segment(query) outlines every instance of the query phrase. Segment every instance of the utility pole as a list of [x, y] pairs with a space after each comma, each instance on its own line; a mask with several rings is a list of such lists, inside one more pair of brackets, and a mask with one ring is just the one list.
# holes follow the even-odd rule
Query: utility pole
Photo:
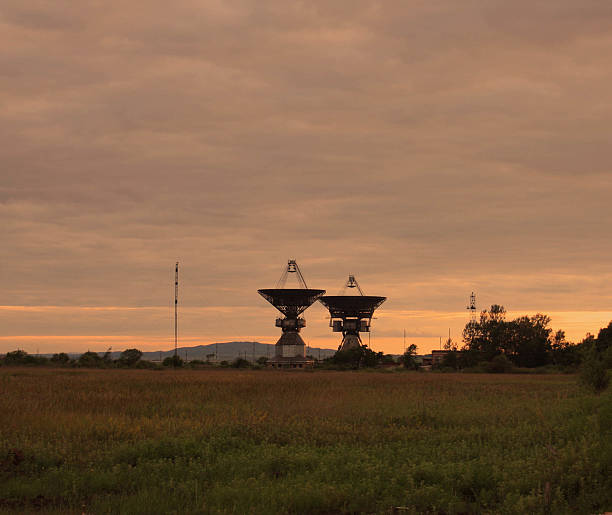
[[403, 333], [403, 352], [405, 355], [406, 351], [406, 331], [404, 328]]
[[174, 330], [175, 346], [174, 353], [175, 361], [178, 356], [178, 291], [179, 269], [179, 262], [177, 261], [175, 265], [175, 300], [174, 305], [175, 303], [174, 310]]

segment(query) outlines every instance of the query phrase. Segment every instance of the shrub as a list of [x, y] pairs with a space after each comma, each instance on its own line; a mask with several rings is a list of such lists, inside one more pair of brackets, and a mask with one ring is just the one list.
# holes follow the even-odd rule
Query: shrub
[[583, 386], [596, 393], [599, 393], [605, 390], [609, 384], [609, 378], [604, 361], [600, 357], [596, 352], [591, 351], [583, 363], [580, 370], [580, 381]]
[[131, 367], [135, 365], [142, 357], [143, 353], [137, 349], [127, 349], [122, 352], [118, 361], [119, 364], [124, 366]]
[[99, 354], [95, 352], [88, 351], [83, 354], [78, 358], [77, 362], [78, 366], [91, 368], [96, 367], [101, 367], [104, 363], [103, 358], [99, 356]]
[[486, 372], [493, 373], [506, 373], [511, 371], [513, 367], [512, 363], [508, 359], [504, 354], [499, 354], [493, 358], [490, 362], [486, 363], [485, 368]]
[[70, 358], [67, 353], [62, 352], [61, 353], [57, 353], [52, 356], [50, 360], [53, 364], [62, 365], [64, 365], [70, 362]]
[[168, 367], [182, 367], [183, 365], [183, 361], [178, 355], [174, 355], [165, 358], [162, 363], [163, 366]]
[[15, 350], [6, 354], [3, 360], [5, 365], [22, 365], [37, 364], [37, 357], [33, 356], [22, 350]]
[[406, 350], [404, 354], [400, 357], [400, 361], [405, 368], [409, 369], [414, 370], [419, 368], [416, 358], [417, 347], [415, 344], [411, 344]]
[[231, 362], [231, 367], [236, 368], [248, 368], [250, 365], [249, 361], [245, 359], [238, 357]]
[[443, 369], [450, 369], [454, 371], [458, 368], [458, 362], [457, 351], [451, 350], [444, 356], [441, 365]]

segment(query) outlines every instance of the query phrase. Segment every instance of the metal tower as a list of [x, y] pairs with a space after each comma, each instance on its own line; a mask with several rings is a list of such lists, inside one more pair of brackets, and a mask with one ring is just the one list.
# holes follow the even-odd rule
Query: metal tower
[[[282, 334], [275, 346], [275, 356], [267, 362], [273, 367], [282, 368], [300, 368], [313, 365], [313, 360], [306, 358], [305, 353], [306, 344], [299, 334], [300, 330], [306, 325], [305, 319], [300, 315], [326, 292], [324, 290], [308, 289], [302, 274], [295, 260], [289, 260], [286, 268], [274, 289], [261, 289], [257, 292], [283, 314], [285, 318], [277, 318], [275, 326], [282, 329]], [[301, 288], [284, 288], [289, 274], [294, 274]]]
[[359, 295], [322, 296], [319, 301], [328, 308], [330, 315], [330, 325], [334, 332], [342, 332], [343, 338], [338, 350], [344, 350], [364, 346], [359, 333], [364, 332], [370, 333], [371, 320], [375, 310], [385, 301], [387, 297], [365, 296], [354, 276], [350, 275], [341, 293], [345, 292], [347, 288], [352, 289], [357, 289]]
[[470, 313], [470, 322], [476, 323], [476, 315], [477, 311], [476, 306], [476, 297], [474, 292], [472, 292], [470, 296], [470, 300], [469, 304], [466, 308]]
[[179, 268], [179, 262], [177, 261], [175, 265], [175, 288], [174, 311], [174, 338], [175, 342], [174, 353], [175, 361], [178, 356], [178, 290]]

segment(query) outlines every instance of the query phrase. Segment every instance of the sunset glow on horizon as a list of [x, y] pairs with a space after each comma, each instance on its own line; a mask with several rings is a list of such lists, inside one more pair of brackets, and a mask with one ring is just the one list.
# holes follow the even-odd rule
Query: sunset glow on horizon
[[[174, 345], [172, 320], [168, 313], [168, 307], [153, 306], [143, 307], [102, 306], [96, 307], [51, 306], [0, 306], [0, 319], [8, 318], [5, 312], [46, 313], [60, 318], [58, 323], [44, 318], [40, 323], [41, 330], [54, 324], [58, 327], [68, 327], [78, 319], [80, 313], [103, 312], [142, 312], [147, 314], [139, 320], [141, 325], [165, 319], [166, 331], [160, 329], [153, 333], [147, 333], [143, 326], [138, 334], [113, 334], [110, 330], [117, 327], [122, 317], [106, 319], [108, 332], [96, 334], [53, 334], [35, 333], [8, 336], [0, 335], [0, 349], [5, 352], [20, 348], [31, 353], [80, 352], [87, 350], [104, 351], [111, 347], [116, 351], [128, 348], [138, 348], [144, 351], [170, 350]], [[462, 342], [461, 332], [469, 317], [463, 312], [406, 311], [388, 312], [381, 308], [374, 321], [371, 335], [362, 334], [362, 341], [370, 344], [373, 351], [398, 354], [403, 352], [404, 333], [406, 329], [406, 345], [416, 344], [420, 353], [426, 353], [439, 347], [447, 338], [450, 328], [452, 341], [461, 348]], [[241, 332], [213, 333], [204, 331], [200, 334], [194, 332], [193, 327], [206, 326], [204, 315], [218, 314], [212, 326], [234, 328], [241, 314], [254, 310], [248, 306], [239, 308], [181, 308], [179, 346], [187, 347], [232, 341], [256, 342], [274, 344], [280, 335], [273, 328], [274, 312], [270, 308], [270, 331], [261, 333]], [[564, 329], [568, 341], [579, 342], [589, 333], [595, 334], [612, 320], [612, 311], [606, 312], [553, 312], [545, 313], [550, 317], [552, 330]], [[316, 306], [311, 308], [315, 316], [307, 316], [307, 326], [302, 334], [309, 347], [336, 349], [339, 343], [338, 335], [331, 332], [323, 308]], [[506, 319], [527, 315], [531, 316], [537, 312], [515, 312], [509, 311]], [[95, 321], [86, 318], [79, 324], [87, 328], [95, 325]]]

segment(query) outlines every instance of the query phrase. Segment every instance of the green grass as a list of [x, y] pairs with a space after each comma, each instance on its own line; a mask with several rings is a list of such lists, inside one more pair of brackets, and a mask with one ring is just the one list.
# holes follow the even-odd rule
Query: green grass
[[0, 511], [16, 512], [129, 513], [383, 513], [402, 505], [414, 513], [594, 513], [612, 509], [612, 395], [594, 396], [578, 388], [574, 375], [511, 375], [211, 370], [199, 371], [57, 370], [1, 368], [0, 373]]

